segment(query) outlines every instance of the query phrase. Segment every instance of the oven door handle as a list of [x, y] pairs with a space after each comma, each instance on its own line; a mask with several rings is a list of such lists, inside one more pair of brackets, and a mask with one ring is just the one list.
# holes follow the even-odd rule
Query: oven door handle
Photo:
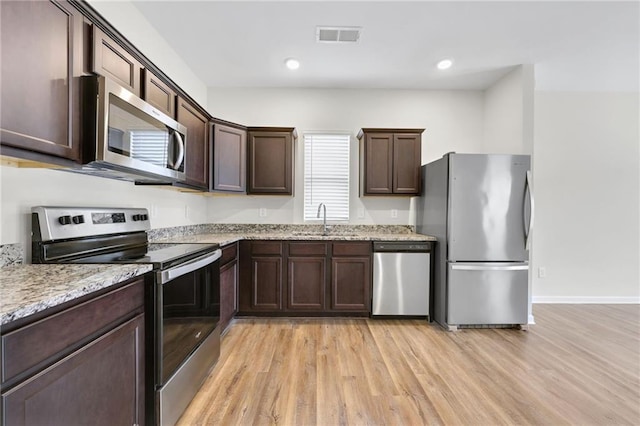
[[158, 283], [162, 285], [181, 276], [197, 270], [211, 264], [221, 258], [222, 252], [219, 248], [213, 252], [194, 259], [188, 262], [166, 270], [157, 272]]

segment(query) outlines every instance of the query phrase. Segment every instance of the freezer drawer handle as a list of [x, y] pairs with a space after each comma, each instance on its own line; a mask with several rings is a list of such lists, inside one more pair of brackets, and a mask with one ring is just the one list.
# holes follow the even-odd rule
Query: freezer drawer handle
[[487, 266], [465, 265], [452, 265], [450, 269], [455, 270], [481, 271], [509, 271], [528, 270], [530, 266], [526, 265], [522, 265], [500, 266]]

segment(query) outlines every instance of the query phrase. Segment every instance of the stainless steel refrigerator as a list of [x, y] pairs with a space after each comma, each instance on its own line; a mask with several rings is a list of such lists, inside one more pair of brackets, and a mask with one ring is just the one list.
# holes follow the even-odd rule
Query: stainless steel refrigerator
[[417, 232], [437, 236], [438, 242], [434, 256], [434, 284], [433, 319], [450, 330], [467, 325], [526, 325], [528, 320], [528, 248], [533, 223], [532, 208], [533, 201], [530, 184], [530, 155], [468, 154], [450, 153], [422, 167], [423, 191], [417, 206]]

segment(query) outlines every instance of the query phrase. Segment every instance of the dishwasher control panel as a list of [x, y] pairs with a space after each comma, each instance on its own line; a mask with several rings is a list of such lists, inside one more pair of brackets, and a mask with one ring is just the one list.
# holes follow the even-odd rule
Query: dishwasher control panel
[[417, 242], [395, 241], [390, 242], [374, 242], [373, 249], [374, 252], [430, 252], [433, 247], [433, 242]]

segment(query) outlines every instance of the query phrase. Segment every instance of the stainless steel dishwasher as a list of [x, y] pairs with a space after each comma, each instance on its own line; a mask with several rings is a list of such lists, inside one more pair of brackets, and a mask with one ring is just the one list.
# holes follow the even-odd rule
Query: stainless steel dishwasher
[[420, 316], [429, 317], [430, 287], [430, 254], [432, 247], [432, 242], [375, 242], [373, 246], [374, 258], [372, 308], [372, 316]]

